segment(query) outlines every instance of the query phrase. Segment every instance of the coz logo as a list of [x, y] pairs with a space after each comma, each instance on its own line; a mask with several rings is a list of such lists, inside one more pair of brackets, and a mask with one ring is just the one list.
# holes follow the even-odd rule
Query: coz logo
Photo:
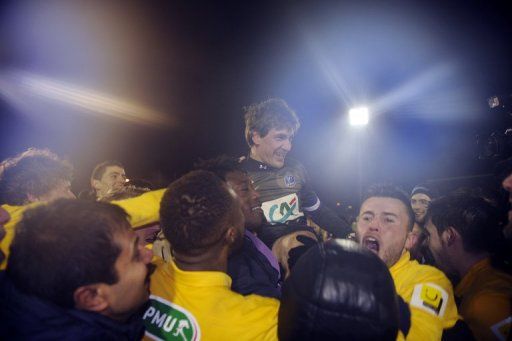
[[[287, 221], [293, 213], [297, 207], [297, 197], [294, 196], [289, 202], [283, 202], [279, 205], [275, 204], [270, 208], [269, 213], [271, 223], [283, 223]], [[277, 218], [276, 216], [276, 212], [279, 207], [279, 213], [281, 217], [282, 218]]]

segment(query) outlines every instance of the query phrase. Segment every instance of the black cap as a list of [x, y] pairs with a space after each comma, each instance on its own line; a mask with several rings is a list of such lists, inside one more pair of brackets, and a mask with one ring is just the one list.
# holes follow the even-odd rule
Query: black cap
[[399, 329], [399, 308], [393, 280], [385, 264], [374, 254], [352, 241], [338, 239], [314, 246], [308, 250], [298, 261], [284, 285], [279, 312], [278, 335], [280, 340], [395, 340]]
[[421, 193], [425, 194], [426, 195], [431, 199], [433, 199], [437, 196], [434, 190], [424, 185], [416, 185], [413, 189], [411, 193], [411, 197], [416, 194]]

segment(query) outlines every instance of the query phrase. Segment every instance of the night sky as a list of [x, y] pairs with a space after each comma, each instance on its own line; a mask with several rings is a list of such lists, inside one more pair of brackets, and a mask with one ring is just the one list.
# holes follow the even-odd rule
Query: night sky
[[[406, 1], [249, 1], [245, 2], [151, 1], [13, 1], [0, 4], [0, 159], [8, 157], [30, 146], [47, 147], [70, 160], [76, 167], [75, 191], [83, 190], [94, 164], [107, 159], [116, 159], [125, 164], [129, 177], [149, 179], [162, 185], [187, 171], [198, 158], [208, 158], [223, 153], [238, 156], [248, 153], [243, 134], [243, 106], [272, 97], [282, 97], [298, 112], [302, 125], [290, 155], [304, 163], [319, 194], [329, 202], [356, 203], [359, 178], [363, 185], [378, 181], [393, 181], [408, 189], [420, 182], [491, 173], [495, 160], [479, 160], [475, 137], [511, 127], [510, 117], [502, 110], [490, 110], [486, 100], [493, 95], [511, 96], [512, 92], [512, 13], [503, 2]], [[347, 125], [348, 108], [367, 104], [372, 115], [368, 127], [359, 130]]]

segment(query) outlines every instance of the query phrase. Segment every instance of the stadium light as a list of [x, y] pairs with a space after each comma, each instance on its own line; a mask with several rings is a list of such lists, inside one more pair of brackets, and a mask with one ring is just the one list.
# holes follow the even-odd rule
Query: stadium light
[[349, 119], [350, 125], [355, 126], [364, 126], [368, 124], [369, 120], [369, 111], [367, 107], [358, 107], [356, 108], [351, 108], [349, 111]]

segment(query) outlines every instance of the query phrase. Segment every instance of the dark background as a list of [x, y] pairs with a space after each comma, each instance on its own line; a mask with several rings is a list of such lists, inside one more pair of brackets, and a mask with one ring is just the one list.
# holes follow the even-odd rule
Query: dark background
[[[196, 158], [209, 158], [221, 153], [238, 156], [247, 153], [243, 132], [243, 107], [270, 97], [282, 97], [296, 110], [302, 122], [291, 155], [304, 163], [320, 196], [331, 204], [357, 202], [360, 186], [379, 181], [394, 181], [409, 190], [414, 184], [430, 180], [442, 186], [454, 186], [465, 182], [444, 180], [492, 173], [495, 160], [479, 160], [475, 137], [512, 126], [505, 111], [489, 109], [487, 99], [493, 95], [510, 95], [512, 91], [512, 15], [505, 1], [420, 1], [243, 1], [239, 2], [157, 1], [14, 1], [0, 4], [0, 158], [4, 159], [31, 146], [47, 147], [70, 160], [76, 167], [75, 191], [84, 189], [93, 165], [108, 158], [124, 162], [129, 177], [146, 178], [161, 186], [188, 170]], [[92, 99], [61, 100], [57, 88], [90, 93], [134, 106], [120, 109], [110, 104], [103, 111], [88, 106]], [[373, 115], [366, 129], [353, 129], [347, 125], [347, 113], [350, 106], [368, 105]], [[146, 118], [146, 110], [159, 113], [166, 121], [152, 124]], [[136, 118], [128, 121], [125, 117], [134, 111]]]

